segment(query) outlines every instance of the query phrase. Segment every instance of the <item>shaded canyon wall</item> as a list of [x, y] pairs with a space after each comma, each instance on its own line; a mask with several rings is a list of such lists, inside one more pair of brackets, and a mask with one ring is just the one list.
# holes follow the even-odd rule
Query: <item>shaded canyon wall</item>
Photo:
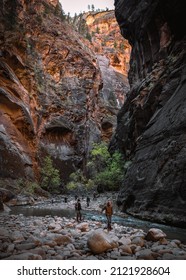
[[186, 71], [185, 56], [186, 48], [184, 22], [184, 1], [177, 1], [141, 0], [137, 2], [133, 0], [115, 0], [115, 13], [122, 35], [128, 40], [132, 47], [129, 76], [129, 80], [131, 88], [126, 101], [119, 113], [116, 132], [110, 145], [110, 150], [120, 149], [124, 155], [125, 159], [133, 161], [126, 175], [118, 199], [118, 203], [124, 211], [140, 217], [186, 227], [186, 131], [185, 127], [186, 121]]

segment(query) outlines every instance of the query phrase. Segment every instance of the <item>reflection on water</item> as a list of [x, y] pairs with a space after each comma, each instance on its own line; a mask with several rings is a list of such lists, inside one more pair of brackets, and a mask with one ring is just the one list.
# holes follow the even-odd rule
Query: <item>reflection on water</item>
[[18, 206], [15, 206], [11, 208], [11, 213], [9, 214], [13, 214], [17, 215], [22, 214], [25, 216], [41, 216], [43, 217], [49, 215], [53, 216], [57, 216], [69, 218], [73, 218], [75, 215], [75, 211], [71, 209], [65, 209], [45, 207], [42, 208], [38, 207], [19, 206]]
[[[148, 229], [153, 228], [153, 227], [158, 228], [164, 231], [169, 239], [178, 239], [185, 244], [186, 244], [186, 229], [177, 228], [177, 227], [168, 226], [161, 224], [154, 223], [149, 221], [145, 221], [135, 218], [131, 216], [124, 217], [120, 217], [115, 215], [113, 215], [112, 221], [113, 223], [117, 223], [124, 226], [129, 227], [139, 228], [148, 231]], [[47, 216], [47, 215], [63, 217], [70, 218], [75, 218], [75, 211], [72, 209], [61, 209], [59, 205], [59, 207], [54, 207], [51, 205], [50, 207], [45, 205], [46, 206], [36, 206], [32, 207], [24, 206], [18, 206], [12, 207], [10, 214], [16, 214], [14, 215], [22, 214], [25, 216]], [[101, 222], [106, 222], [106, 219], [104, 214], [98, 214], [95, 212], [90, 211], [86, 210], [88, 211], [82, 211], [83, 217], [88, 220], [100, 221]]]

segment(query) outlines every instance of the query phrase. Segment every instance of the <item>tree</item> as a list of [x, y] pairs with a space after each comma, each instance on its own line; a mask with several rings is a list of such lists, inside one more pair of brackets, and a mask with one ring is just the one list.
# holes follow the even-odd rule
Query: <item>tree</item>
[[104, 190], [118, 190], [120, 187], [123, 179], [124, 173], [124, 165], [123, 163], [121, 154], [117, 151], [111, 156], [109, 152], [108, 153], [108, 148], [106, 143], [103, 142], [99, 144], [94, 144], [91, 153], [91, 159], [88, 164], [90, 169], [91, 168], [95, 170], [92, 173], [95, 184], [100, 187]]
[[117, 42], [115, 40], [114, 44], [114, 48], [117, 48]]
[[71, 17], [70, 18], [70, 13], [68, 11], [67, 18], [67, 22], [70, 23]]
[[93, 12], [95, 9], [95, 7], [92, 3], [91, 8]]
[[43, 165], [41, 169], [41, 178], [40, 183], [41, 181], [41, 187], [48, 191], [52, 191], [55, 188], [60, 185], [60, 181], [59, 170], [58, 170], [55, 168], [54, 168], [52, 160], [50, 156], [48, 156], [44, 158], [44, 160]]
[[89, 4], [88, 7], [89, 12], [91, 8]]
[[100, 31], [100, 30], [98, 26], [96, 28], [96, 33], [98, 33], [99, 35]]
[[91, 43], [92, 39], [91, 34], [88, 32], [87, 31], [85, 38], [86, 36], [86, 40], [87, 38]]

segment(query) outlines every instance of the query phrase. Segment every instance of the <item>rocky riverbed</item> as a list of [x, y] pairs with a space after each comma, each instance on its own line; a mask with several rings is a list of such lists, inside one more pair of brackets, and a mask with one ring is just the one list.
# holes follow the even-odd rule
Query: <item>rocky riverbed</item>
[[[69, 218], [49, 215], [43, 216], [26, 216], [22, 214], [16, 215], [9, 213], [0, 214], [0, 258], [14, 260], [26, 260], [30, 259], [35, 260], [44, 260], [48, 259], [61, 260], [69, 259], [94, 260], [108, 260], [106, 259], [121, 260], [123, 259], [128, 260], [139, 259], [152, 260], [156, 259], [161, 260], [181, 260], [186, 259], [186, 245], [182, 244], [178, 239], [171, 240], [167, 238], [165, 233], [161, 230], [157, 228], [149, 229], [147, 232], [141, 229], [125, 226], [113, 223], [111, 231], [107, 231], [105, 222], [101, 221], [93, 221], [85, 218], [80, 224], [76, 222], [75, 217]], [[103, 200], [100, 198], [91, 202], [89, 209], [100, 211]], [[75, 200], [71, 199], [67, 203], [61, 202], [61, 209], [73, 208]], [[51, 208], [59, 207], [59, 203], [50, 203]], [[85, 199], [82, 203], [83, 208], [86, 209]]]

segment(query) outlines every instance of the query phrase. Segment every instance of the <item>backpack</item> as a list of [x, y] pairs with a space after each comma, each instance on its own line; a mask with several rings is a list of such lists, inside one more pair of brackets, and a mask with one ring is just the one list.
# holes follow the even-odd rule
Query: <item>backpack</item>
[[110, 205], [111, 206], [107, 206], [105, 207], [106, 213], [106, 215], [112, 215], [112, 206]]

